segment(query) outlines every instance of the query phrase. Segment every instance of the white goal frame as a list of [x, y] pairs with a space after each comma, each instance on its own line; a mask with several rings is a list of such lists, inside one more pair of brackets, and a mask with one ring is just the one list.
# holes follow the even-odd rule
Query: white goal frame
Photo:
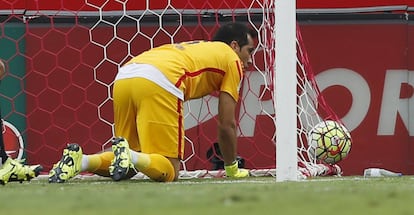
[[296, 98], [297, 90], [297, 79], [296, 75], [297, 71], [296, 38], [296, 1], [286, 0], [282, 0], [276, 2], [274, 11], [275, 17], [275, 38], [276, 55], [274, 69], [275, 73], [274, 80], [274, 86], [276, 121], [276, 136], [276, 181], [297, 181], [298, 177], [297, 173], [298, 169], [297, 142], [297, 113], [296, 108], [297, 102]]

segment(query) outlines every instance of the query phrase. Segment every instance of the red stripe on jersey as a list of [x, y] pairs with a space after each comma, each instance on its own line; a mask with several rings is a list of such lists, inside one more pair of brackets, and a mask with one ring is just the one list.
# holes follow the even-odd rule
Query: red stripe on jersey
[[236, 61], [236, 64], [238, 71], [240, 79], [242, 78], [242, 73], [243, 75], [242, 70], [240, 67], [240, 65], [241, 65], [239, 61]]
[[215, 68], [204, 68], [202, 69], [194, 72], [190, 72], [186, 71], [184, 75], [180, 77], [175, 85], [178, 89], [179, 88], [183, 80], [187, 78], [188, 77], [195, 77], [205, 72], [209, 72], [218, 73], [222, 75], [226, 74], [225, 73], [223, 70]]
[[183, 159], [182, 148], [182, 144], [184, 135], [182, 131], [183, 129], [183, 116], [181, 111], [182, 109], [182, 101], [179, 99], [177, 99], [177, 104], [178, 122], [178, 158]]

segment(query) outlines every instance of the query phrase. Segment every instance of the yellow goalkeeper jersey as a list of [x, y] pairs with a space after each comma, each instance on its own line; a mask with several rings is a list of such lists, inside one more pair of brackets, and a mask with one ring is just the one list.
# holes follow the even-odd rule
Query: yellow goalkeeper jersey
[[152, 65], [161, 71], [171, 83], [184, 92], [184, 100], [188, 100], [202, 97], [216, 91], [223, 91], [229, 93], [237, 102], [239, 98], [239, 89], [243, 74], [243, 67], [239, 57], [228, 45], [222, 42], [195, 41], [187, 42], [173, 44], [167, 44], [149, 50], [131, 59], [127, 64], [135, 63], [140, 64], [148, 64]]

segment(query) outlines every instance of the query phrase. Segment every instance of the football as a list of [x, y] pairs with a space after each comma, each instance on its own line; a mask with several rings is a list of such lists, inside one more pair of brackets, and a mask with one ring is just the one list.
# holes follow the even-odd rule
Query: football
[[351, 149], [352, 141], [350, 133], [346, 127], [338, 122], [331, 120], [327, 120], [319, 123], [310, 130], [308, 134], [308, 154], [310, 159], [314, 161], [326, 163], [331, 164], [335, 164], [347, 157]]

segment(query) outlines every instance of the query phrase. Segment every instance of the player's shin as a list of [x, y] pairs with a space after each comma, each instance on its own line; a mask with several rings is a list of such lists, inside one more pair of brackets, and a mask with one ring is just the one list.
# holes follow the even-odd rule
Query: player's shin
[[[175, 180], [175, 170], [171, 162], [165, 157], [161, 155], [157, 154], [153, 154], [137, 153], [137, 158], [136, 162], [132, 161], [137, 169], [144, 174], [154, 181], [163, 182], [170, 182]], [[131, 156], [134, 157], [134, 155]]]
[[88, 159], [89, 159], [88, 165], [86, 171], [94, 173], [101, 176], [108, 177], [110, 176], [108, 170], [112, 160], [113, 160], [114, 156], [113, 152], [105, 152], [98, 154], [88, 155]]

